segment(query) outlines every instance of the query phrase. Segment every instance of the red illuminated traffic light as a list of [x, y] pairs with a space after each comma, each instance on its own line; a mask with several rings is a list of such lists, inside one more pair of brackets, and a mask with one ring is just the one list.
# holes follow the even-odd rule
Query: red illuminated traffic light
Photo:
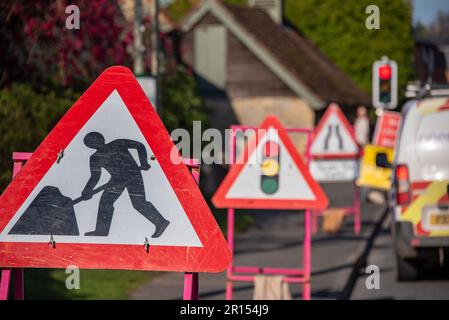
[[383, 64], [385, 65], [380, 66], [378, 70], [379, 72], [379, 78], [382, 80], [390, 80], [391, 78], [392, 72], [392, 68], [387, 64]]
[[377, 108], [394, 109], [397, 105], [397, 77], [398, 73], [397, 65], [395, 61], [388, 59], [388, 57], [383, 57], [381, 60], [377, 61], [373, 64], [373, 87], [372, 91], [373, 97], [373, 105]]

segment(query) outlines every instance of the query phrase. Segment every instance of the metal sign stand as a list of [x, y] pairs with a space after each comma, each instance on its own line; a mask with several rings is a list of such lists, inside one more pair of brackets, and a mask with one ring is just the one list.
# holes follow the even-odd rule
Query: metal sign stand
[[[232, 300], [233, 296], [233, 282], [253, 282], [256, 274], [285, 275], [283, 281], [290, 283], [297, 283], [303, 285], [303, 300], [311, 300], [311, 286], [310, 282], [311, 276], [311, 210], [305, 210], [304, 227], [303, 254], [303, 268], [277, 268], [255, 267], [235, 266], [231, 263], [227, 270], [226, 300]], [[233, 257], [234, 254], [234, 244], [235, 212], [234, 208], [227, 208], [227, 239], [229, 248]], [[236, 131], [239, 130], [245, 131], [251, 129], [257, 129], [256, 127], [236, 125], [231, 125], [230, 150], [230, 159], [233, 164], [236, 160], [235, 148], [236, 146]], [[305, 155], [306, 161], [306, 165], [309, 165], [310, 159], [310, 147], [312, 130], [304, 128], [286, 128], [286, 131], [292, 133], [300, 133], [307, 134], [306, 151]]]
[[[199, 300], [199, 273], [187, 272], [184, 275], [184, 281], [183, 300]], [[195, 159], [184, 159], [183, 162], [187, 165], [191, 172], [193, 177], [198, 185], [199, 184], [200, 168], [199, 161]]]
[[[14, 282], [14, 300], [24, 300], [24, 281], [23, 268], [8, 268], [1, 270], [0, 289], [0, 300], [8, 300], [11, 278], [12, 278]], [[26, 161], [31, 157], [32, 153], [20, 152], [14, 152], [12, 157], [13, 161], [13, 172], [12, 179], [16, 176]]]
[[[353, 217], [354, 233], [358, 235], [361, 231], [361, 210], [360, 189], [356, 183], [356, 179], [354, 179], [353, 184], [354, 200], [351, 206], [345, 207], [331, 207], [337, 209], [341, 209], [345, 211], [345, 216], [349, 216], [352, 215]], [[314, 235], [318, 231], [318, 216], [323, 216], [323, 210], [312, 210], [312, 231]], [[361, 157], [361, 152], [360, 148], [358, 155], [354, 157], [345, 157], [343, 158], [341, 157], [337, 160], [346, 159], [356, 160], [360, 161]], [[313, 159], [321, 159], [319, 156]], [[332, 158], [326, 157], [327, 160]]]
[[[1, 269], [0, 288], [0, 300], [8, 300], [10, 288], [11, 280], [12, 279], [14, 283], [14, 300], [24, 300], [24, 275], [23, 268], [7, 268], [5, 269]], [[190, 272], [186, 272], [184, 276], [184, 281], [183, 300], [198, 300], [199, 277], [198, 273]], [[13, 178], [15, 177], [27, 160], [31, 157], [32, 153], [22, 152], [13, 152]], [[183, 161], [191, 171], [193, 177], [197, 183], [199, 183], [200, 167], [198, 160], [194, 159], [183, 159]]]

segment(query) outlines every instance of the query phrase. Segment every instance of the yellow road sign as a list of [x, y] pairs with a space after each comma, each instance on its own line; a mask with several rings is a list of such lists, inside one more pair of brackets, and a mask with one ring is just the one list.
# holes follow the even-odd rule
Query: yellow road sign
[[373, 145], [366, 145], [364, 148], [364, 154], [361, 162], [359, 178], [357, 179], [356, 184], [360, 186], [368, 187], [385, 190], [389, 190], [391, 187], [392, 172], [391, 165], [393, 161], [394, 154], [394, 150], [391, 148]]

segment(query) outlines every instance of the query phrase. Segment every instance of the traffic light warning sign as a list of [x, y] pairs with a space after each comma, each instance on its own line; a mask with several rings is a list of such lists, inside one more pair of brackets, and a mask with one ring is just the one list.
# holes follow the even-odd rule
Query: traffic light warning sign
[[349, 158], [358, 156], [359, 148], [354, 135], [353, 129], [341, 110], [336, 104], [331, 104], [324, 114], [315, 131], [310, 150], [312, 157], [317, 158]]
[[264, 121], [236, 163], [232, 167], [213, 197], [212, 201], [215, 206], [221, 208], [281, 209], [325, 209], [328, 204], [328, 199], [318, 184], [312, 177], [288, 136], [286, 132], [276, 117], [270, 115]]

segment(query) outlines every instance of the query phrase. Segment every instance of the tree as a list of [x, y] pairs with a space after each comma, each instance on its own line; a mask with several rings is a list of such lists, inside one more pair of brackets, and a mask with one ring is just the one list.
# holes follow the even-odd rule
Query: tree
[[204, 123], [206, 122], [206, 118], [203, 107], [203, 102], [198, 94], [195, 80], [192, 75], [188, 73], [184, 67], [180, 66], [177, 69], [163, 75], [161, 83], [163, 108], [163, 115], [162, 120], [169, 131], [178, 128], [184, 128], [188, 130], [192, 127], [192, 121], [196, 120]]
[[[402, 89], [413, 75], [414, 43], [412, 35], [412, 8], [410, 0], [325, 0], [284, 0], [284, 16], [289, 23], [313, 42], [333, 61], [367, 92], [371, 92], [371, 83], [372, 63], [385, 55], [397, 61], [399, 68], [399, 85]], [[178, 20], [190, 10], [197, 0], [176, 0], [167, 8], [169, 13], [174, 14]], [[365, 20], [369, 15], [364, 12], [369, 5], [377, 5], [380, 10], [380, 29], [368, 30], [365, 25]], [[222, 0], [228, 3], [237, 4], [246, 4], [247, 0]]]
[[[350, 1], [332, 0], [321, 1], [317, 0], [286, 0], [284, 12], [286, 18], [301, 32], [310, 39], [344, 71], [350, 75], [366, 92], [371, 92], [371, 83], [372, 63], [385, 55], [397, 61], [399, 69], [399, 87], [404, 88], [407, 82], [413, 75], [414, 43], [412, 35], [412, 24], [411, 20], [412, 8], [410, 1], [400, 0], [362, 0]], [[368, 30], [365, 25], [365, 20], [369, 15], [364, 12], [368, 5], [378, 5], [380, 12], [380, 29]]]
[[75, 2], [80, 11], [80, 29], [67, 29], [65, 20], [70, 16], [64, 11], [71, 2], [64, 0], [49, 1], [41, 0], [32, 1], [20, 0], [16, 1], [5, 0], [0, 7], [0, 54], [2, 58], [0, 64], [0, 87], [16, 80], [22, 80], [40, 82], [52, 82], [63, 86], [78, 81], [89, 83], [102, 71], [108, 66], [115, 64], [121, 64], [130, 65], [130, 58], [126, 51], [132, 42], [131, 28], [123, 17], [120, 9], [116, 1], [102, 0], [80, 0]]
[[51, 91], [36, 93], [29, 85], [23, 84], [14, 84], [0, 90], [0, 160], [0, 191], [11, 181], [12, 155], [13, 151], [21, 151], [30, 152], [34, 151], [42, 140], [50, 131], [59, 119], [73, 103], [76, 99], [78, 95], [69, 90], [56, 93]]
[[[175, 0], [167, 6], [167, 11], [170, 16], [173, 20], [178, 22], [181, 21], [184, 16], [188, 14], [193, 7], [197, 5], [202, 1], [199, 0]], [[242, 5], [247, 4], [248, 0], [224, 0], [224, 2], [231, 4], [237, 4]]]

